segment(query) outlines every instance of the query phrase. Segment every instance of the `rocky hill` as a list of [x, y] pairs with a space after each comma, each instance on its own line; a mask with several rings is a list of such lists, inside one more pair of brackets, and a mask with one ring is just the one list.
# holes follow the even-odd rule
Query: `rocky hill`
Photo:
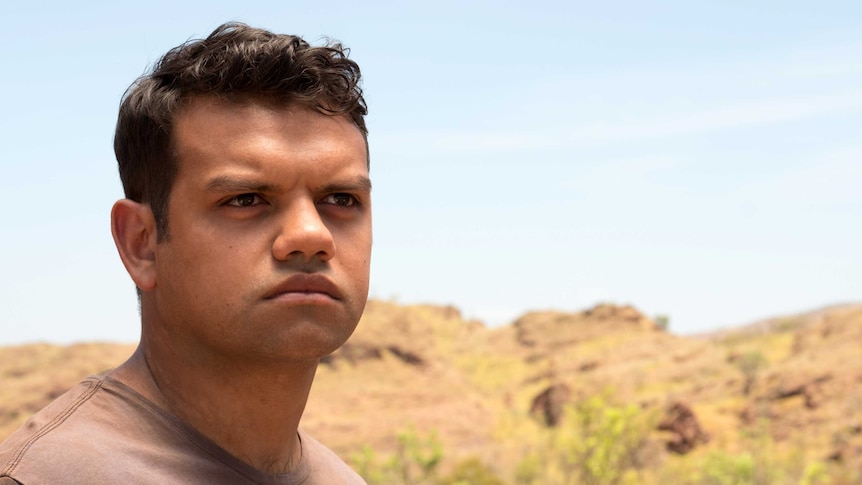
[[[371, 482], [390, 483], [383, 470], [404, 457], [405, 445], [439, 450], [438, 475], [470, 462], [505, 483], [566, 483], [566, 476], [578, 476], [586, 483], [587, 463], [603, 445], [620, 456], [613, 468], [626, 472], [594, 483], [772, 483], [854, 483], [862, 474], [862, 305], [846, 305], [707, 336], [682, 337], [667, 333], [631, 306], [600, 305], [579, 313], [533, 312], [504, 327], [486, 328], [481, 322], [465, 320], [456, 308], [425, 305], [406, 306], [372, 300], [354, 336], [346, 345], [324, 360], [313, 389], [302, 426], [363, 470]], [[116, 365], [132, 352], [132, 345], [84, 344], [63, 347], [36, 345], [0, 348], [0, 438], [6, 436], [32, 413], [81, 378]], [[624, 451], [615, 451], [625, 439], [603, 444], [588, 433], [607, 419], [634, 437]], [[711, 474], [749, 473], [752, 481], [709, 481]], [[415, 473], [429, 484], [433, 478]], [[612, 431], [595, 431], [600, 438]]]

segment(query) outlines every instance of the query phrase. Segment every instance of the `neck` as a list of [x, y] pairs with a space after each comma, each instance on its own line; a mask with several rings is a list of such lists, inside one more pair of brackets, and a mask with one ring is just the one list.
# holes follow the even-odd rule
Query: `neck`
[[144, 336], [134, 355], [122, 366], [114, 371], [114, 376], [178, 417], [184, 420], [232, 454], [260, 470], [273, 474], [284, 473], [296, 466], [301, 455], [301, 449], [297, 433], [298, 425], [306, 404], [318, 361], [284, 362], [241, 362], [221, 356], [193, 353], [194, 359], [174, 346]]

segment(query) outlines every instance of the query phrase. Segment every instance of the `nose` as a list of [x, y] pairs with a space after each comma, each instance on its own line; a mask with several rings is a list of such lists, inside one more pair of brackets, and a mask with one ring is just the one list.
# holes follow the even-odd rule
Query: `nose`
[[328, 261], [335, 255], [335, 242], [329, 229], [322, 219], [313, 200], [304, 200], [295, 203], [285, 209], [279, 217], [280, 223], [279, 232], [272, 246], [272, 252], [275, 259], [282, 261], [286, 261], [290, 259], [301, 259], [307, 261], [316, 258], [321, 261]]

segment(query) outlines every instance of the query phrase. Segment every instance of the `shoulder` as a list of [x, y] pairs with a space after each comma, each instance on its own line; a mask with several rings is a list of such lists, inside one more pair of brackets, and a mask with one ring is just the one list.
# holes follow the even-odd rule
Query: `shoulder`
[[303, 460], [309, 471], [309, 485], [320, 484], [329, 484], [336, 483], [350, 485], [356, 484], [363, 485], [367, 483], [340, 458], [328, 448], [300, 429], [300, 436], [302, 443]]
[[0, 475], [5, 481], [0, 484], [13, 483], [8, 481], [22, 471], [25, 475], [28, 468], [33, 468], [30, 464], [32, 457], [45, 453], [46, 449], [45, 444], [49, 444], [49, 450], [44, 458], [48, 460], [60, 458], [65, 454], [64, 450], [54, 450], [50, 444], [54, 434], [70, 420], [74, 421], [79, 410], [87, 404], [98, 392], [102, 385], [101, 378], [90, 378], [83, 381], [68, 391], [30, 418], [0, 445]]
[[8, 477], [26, 485], [41, 483], [140, 483], [144, 476], [157, 475], [161, 467], [180, 463], [180, 469], [194, 466], [193, 460], [205, 454], [167, 417], [162, 414], [151, 404], [120, 383], [104, 376], [94, 376], [83, 381], [38, 412], [0, 445], [0, 477]]

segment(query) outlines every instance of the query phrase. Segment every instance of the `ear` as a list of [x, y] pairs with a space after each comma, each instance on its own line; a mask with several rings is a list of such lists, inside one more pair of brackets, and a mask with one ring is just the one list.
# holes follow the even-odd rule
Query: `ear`
[[143, 291], [152, 290], [156, 284], [155, 252], [157, 241], [156, 224], [151, 208], [147, 205], [127, 199], [121, 199], [115, 203], [111, 212], [111, 228], [114, 241], [125, 268], [138, 288]]

